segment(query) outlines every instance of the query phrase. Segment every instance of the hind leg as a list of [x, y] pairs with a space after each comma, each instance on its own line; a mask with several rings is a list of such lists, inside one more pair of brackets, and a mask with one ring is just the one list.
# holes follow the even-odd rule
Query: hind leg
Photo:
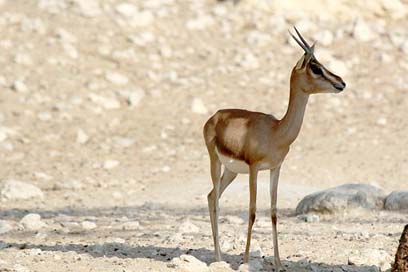
[[214, 188], [212, 190], [208, 195], [208, 202], [211, 224], [213, 237], [215, 250], [215, 257], [216, 261], [221, 261], [221, 254], [219, 242], [218, 224], [219, 210], [219, 199], [224, 191], [228, 186], [235, 178], [237, 174], [228, 170], [226, 167], [220, 181], [219, 179], [220, 169], [221, 166], [219, 162], [211, 163], [211, 170], [213, 181]]

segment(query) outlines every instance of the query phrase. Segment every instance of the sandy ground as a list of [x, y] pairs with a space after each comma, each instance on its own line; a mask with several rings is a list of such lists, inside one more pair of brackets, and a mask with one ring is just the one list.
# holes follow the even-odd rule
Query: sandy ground
[[[0, 215], [14, 227], [11, 231], [0, 235], [0, 271], [175, 271], [170, 259], [188, 253], [209, 264], [212, 260], [213, 250], [206, 198], [211, 188], [208, 157], [202, 138], [202, 125], [219, 108], [243, 108], [283, 115], [287, 107], [289, 72], [303, 52], [289, 38], [288, 29], [295, 24], [309, 40], [318, 39], [316, 57], [346, 81], [347, 89], [339, 95], [319, 95], [311, 97], [301, 133], [292, 148], [282, 168], [279, 191], [279, 236], [282, 261], [294, 271], [341, 271], [349, 258], [365, 248], [381, 249], [393, 256], [401, 232], [408, 219], [406, 213], [376, 212], [357, 216], [327, 218], [315, 223], [305, 223], [293, 214], [299, 200], [310, 192], [350, 182], [370, 183], [388, 192], [405, 189], [408, 178], [407, 63], [407, 6], [396, 7], [381, 0], [359, 5], [352, 1], [288, 1], [242, 0], [236, 4], [232, 1], [192, 1], [162, 0], [140, 1], [92, 0], [40, 0], [36, 1], [2, 0], [0, 6], [0, 62], [2, 69], [0, 73], [0, 179], [12, 178], [36, 185], [46, 194], [43, 199], [18, 200], [2, 199]], [[248, 201], [247, 176], [242, 175], [228, 188], [221, 202], [221, 235], [226, 259], [236, 270], [240, 264], [244, 247]], [[259, 183], [258, 215], [253, 234], [254, 246], [266, 270], [271, 269], [270, 258], [273, 254], [271, 231], [268, 209], [268, 174], [262, 172]], [[26, 230], [19, 222], [27, 213], [39, 213], [47, 226], [35, 231]], [[183, 222], [190, 222], [199, 229], [187, 234], [179, 229]], [[364, 267], [355, 267], [356, 271], [366, 271]], [[96, 223], [89, 228], [83, 222]]]

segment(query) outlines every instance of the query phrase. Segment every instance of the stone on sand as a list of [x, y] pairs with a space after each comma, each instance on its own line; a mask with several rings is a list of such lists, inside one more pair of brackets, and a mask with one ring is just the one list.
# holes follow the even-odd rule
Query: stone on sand
[[210, 271], [206, 264], [193, 256], [189, 255], [181, 255], [181, 256], [177, 258], [173, 258], [172, 262], [171, 260], [171, 264], [176, 270], [174, 271], [181, 272], [208, 272]]
[[381, 189], [367, 184], [345, 184], [340, 186], [321, 191], [308, 195], [302, 199], [296, 208], [296, 213], [299, 214], [312, 213], [325, 214], [346, 213], [359, 210], [371, 210], [382, 209], [384, 205], [385, 194]]
[[1, 199], [17, 200], [18, 199], [23, 200], [35, 198], [39, 199], [43, 199], [44, 197], [44, 193], [37, 187], [31, 184], [24, 182], [11, 179], [9, 179], [0, 183], [0, 195]]
[[408, 208], [408, 191], [395, 191], [390, 194], [390, 196], [389, 194], [385, 200], [385, 209], [390, 210], [407, 210]]
[[38, 214], [34, 213], [30, 213], [23, 217], [20, 221], [20, 223], [26, 230], [35, 231], [40, 229], [46, 227], [46, 223], [41, 220], [41, 216]]

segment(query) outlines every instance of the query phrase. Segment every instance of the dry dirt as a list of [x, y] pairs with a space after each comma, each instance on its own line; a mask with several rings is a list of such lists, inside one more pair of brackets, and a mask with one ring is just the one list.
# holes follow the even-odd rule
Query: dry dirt
[[[328, 218], [315, 223], [305, 223], [294, 215], [294, 209], [301, 198], [310, 192], [350, 182], [368, 183], [381, 187], [387, 192], [406, 189], [408, 178], [408, 107], [407, 16], [408, 5], [394, 8], [395, 1], [372, 1], [363, 5], [350, 1], [259, 1], [167, 0], [132, 1], [104, 0], [2, 0], [0, 6], [0, 86], [0, 165], [0, 179], [12, 178], [36, 185], [46, 194], [43, 199], [1, 201], [1, 219], [9, 221], [14, 229], [0, 235], [0, 271], [175, 271], [169, 262], [173, 258], [188, 253], [209, 264], [212, 260], [213, 249], [206, 197], [211, 188], [208, 157], [202, 138], [202, 127], [206, 119], [219, 108], [243, 108], [271, 113], [280, 118], [287, 107], [289, 73], [303, 51], [289, 39], [288, 29], [296, 25], [309, 40], [318, 39], [316, 56], [334, 72], [342, 75], [347, 84], [346, 91], [337, 95], [315, 95], [310, 100], [301, 134], [291, 149], [281, 172], [278, 206], [279, 212], [279, 238], [282, 261], [294, 271], [341, 271], [350, 257], [367, 248], [381, 249], [393, 256], [403, 227], [408, 220], [406, 213], [377, 212], [353, 217]], [[242, 175], [228, 188], [221, 202], [221, 235], [226, 259], [236, 270], [241, 262], [248, 204], [247, 176]], [[272, 240], [268, 211], [268, 176], [265, 172], [259, 179], [258, 219], [254, 227], [254, 249], [260, 249], [266, 269], [270, 269], [269, 258], [273, 255]], [[37, 231], [25, 230], [18, 221], [28, 213], [40, 213], [46, 226]], [[185, 222], [190, 222], [199, 229], [186, 234], [179, 229]], [[81, 225], [84, 221], [96, 223], [89, 228]], [[366, 271], [364, 267], [355, 267], [355, 271]], [[362, 29], [356, 31], [356, 24], [363, 24]]]

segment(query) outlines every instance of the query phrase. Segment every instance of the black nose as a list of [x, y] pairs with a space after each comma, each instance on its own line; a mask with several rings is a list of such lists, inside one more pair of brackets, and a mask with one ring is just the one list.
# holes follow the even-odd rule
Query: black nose
[[343, 80], [341, 83], [338, 83], [334, 84], [334, 86], [337, 90], [341, 91], [344, 90], [345, 86], [346, 88], [346, 84]]

